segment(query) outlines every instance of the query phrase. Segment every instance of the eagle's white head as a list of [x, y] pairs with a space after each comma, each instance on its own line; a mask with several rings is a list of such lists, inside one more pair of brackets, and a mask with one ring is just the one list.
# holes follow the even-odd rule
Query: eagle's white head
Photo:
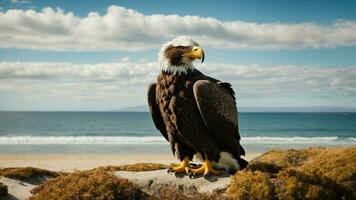
[[159, 53], [159, 60], [161, 71], [176, 74], [180, 74], [184, 73], [185, 74], [190, 70], [194, 69], [192, 62], [196, 59], [202, 59], [202, 63], [204, 60], [204, 50], [200, 47], [198, 43], [189, 38], [185, 36], [180, 36], [164, 44], [161, 49]]

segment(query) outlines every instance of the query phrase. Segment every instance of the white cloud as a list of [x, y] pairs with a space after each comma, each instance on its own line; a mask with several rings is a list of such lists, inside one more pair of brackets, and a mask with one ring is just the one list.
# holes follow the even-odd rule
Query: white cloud
[[29, 0], [11, 0], [11, 3], [31, 3], [31, 1]]
[[[146, 104], [146, 92], [148, 84], [156, 79], [159, 72], [158, 64], [154, 62], [143, 63], [143, 62], [124, 61], [115, 63], [89, 64], [56, 63], [46, 62], [0, 62], [0, 98], [3, 102], [0, 108], [5, 109], [4, 99], [8, 99], [7, 102], [31, 102], [30, 107], [37, 103], [39, 109], [44, 109], [50, 105], [54, 107], [59, 105], [76, 110], [82, 106], [87, 106], [86, 109], [97, 109], [108, 110], [128, 106], [142, 105]], [[217, 64], [206, 64], [199, 66], [200, 70], [206, 74], [231, 83], [238, 95], [238, 100], [250, 98], [263, 99], [267, 97], [298, 96], [309, 94], [323, 98], [333, 98], [338, 95], [347, 98], [356, 96], [356, 66], [339, 68], [335, 67], [303, 66], [274, 66]], [[278, 99], [275, 105], [284, 105], [289, 104]], [[17, 103], [16, 108], [21, 104]]]
[[234, 87], [244, 95], [249, 96], [258, 96], [262, 97], [266, 95], [297, 94], [310, 93], [317, 95], [324, 95], [331, 96], [336, 94], [339, 95], [356, 95], [356, 66], [348, 67], [331, 67], [309, 66], [300, 66], [290, 65], [272, 66], [250, 65], [213, 64], [200, 68], [208, 74], [211, 74], [233, 84]]
[[123, 62], [96, 64], [81, 64], [63, 63], [33, 62], [0, 62], [0, 79], [6, 80], [11, 79], [27, 79], [38, 80], [71, 81], [121, 81], [121, 80], [130, 81], [137, 79], [144, 81], [140, 78], [146, 78], [158, 73], [155, 69], [155, 63], [137, 63], [131, 62], [125, 59]]
[[281, 49], [326, 48], [331, 48], [339, 46], [356, 45], [356, 21], [337, 21], [328, 25], [309, 23], [290, 24], [284, 23], [258, 23], [239, 21], [223, 21], [213, 18], [206, 18], [195, 16], [163, 15], [158, 14], [152, 15], [146, 15], [134, 10], [111, 5], [103, 16], [93, 11], [84, 17], [75, 16], [72, 12], [65, 12], [60, 9], [45, 8], [41, 11], [12, 9], [5, 12], [0, 12], [0, 47], [7, 48], [17, 48], [72, 51], [73, 50], [89, 51], [116, 50], [133, 51], [160, 47], [163, 42], [180, 35], [187, 35], [198, 41], [204, 46], [227, 49], [258, 49], [262, 50]]

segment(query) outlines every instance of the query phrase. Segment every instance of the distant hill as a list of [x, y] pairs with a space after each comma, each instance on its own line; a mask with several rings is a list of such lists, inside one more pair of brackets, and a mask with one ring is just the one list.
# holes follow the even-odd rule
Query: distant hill
[[[348, 107], [328, 106], [317, 106], [315, 107], [239, 107], [239, 112], [356, 112], [356, 107]], [[118, 111], [125, 112], [148, 112], [148, 106], [146, 105], [140, 105], [142, 106], [138, 106], [123, 108], [118, 110]]]
[[239, 110], [241, 112], [356, 112], [356, 107], [346, 107], [328, 106], [317, 106], [313, 107], [240, 107]]
[[149, 112], [149, 110], [148, 105], [142, 105], [140, 106], [128, 107], [120, 109], [117, 111], [126, 112]]

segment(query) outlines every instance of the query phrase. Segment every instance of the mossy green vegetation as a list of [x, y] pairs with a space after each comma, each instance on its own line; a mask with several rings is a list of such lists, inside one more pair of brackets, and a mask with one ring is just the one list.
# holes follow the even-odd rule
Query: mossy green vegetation
[[76, 172], [66, 175], [60, 176], [54, 179], [48, 181], [44, 184], [32, 190], [33, 196], [28, 199], [31, 200], [70, 200], [74, 199], [83, 200], [89, 200], [93, 199], [100, 200], [136, 200], [153, 199], [139, 188], [128, 180], [117, 177], [111, 173], [104, 170], [91, 170], [89, 171]]
[[8, 187], [2, 183], [0, 181], [0, 199], [6, 196], [7, 196], [8, 192]]
[[236, 199], [356, 199], [356, 147], [344, 148], [327, 148], [315, 147], [301, 150], [276, 150], [270, 151], [251, 161], [249, 166], [244, 170], [236, 173], [231, 179], [231, 183], [227, 191], [227, 195]]

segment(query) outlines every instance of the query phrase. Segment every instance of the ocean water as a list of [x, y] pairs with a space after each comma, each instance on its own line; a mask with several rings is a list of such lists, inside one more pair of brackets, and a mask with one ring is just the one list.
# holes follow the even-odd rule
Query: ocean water
[[[169, 145], [155, 128], [149, 113], [141, 112], [0, 112], [0, 153], [30, 154], [63, 153], [81, 153], [86, 154], [90, 153], [135, 154], [170, 153]], [[241, 142], [247, 152], [260, 152], [272, 149], [301, 148], [312, 146], [356, 146], [356, 113], [240, 113], [239, 118]]]

